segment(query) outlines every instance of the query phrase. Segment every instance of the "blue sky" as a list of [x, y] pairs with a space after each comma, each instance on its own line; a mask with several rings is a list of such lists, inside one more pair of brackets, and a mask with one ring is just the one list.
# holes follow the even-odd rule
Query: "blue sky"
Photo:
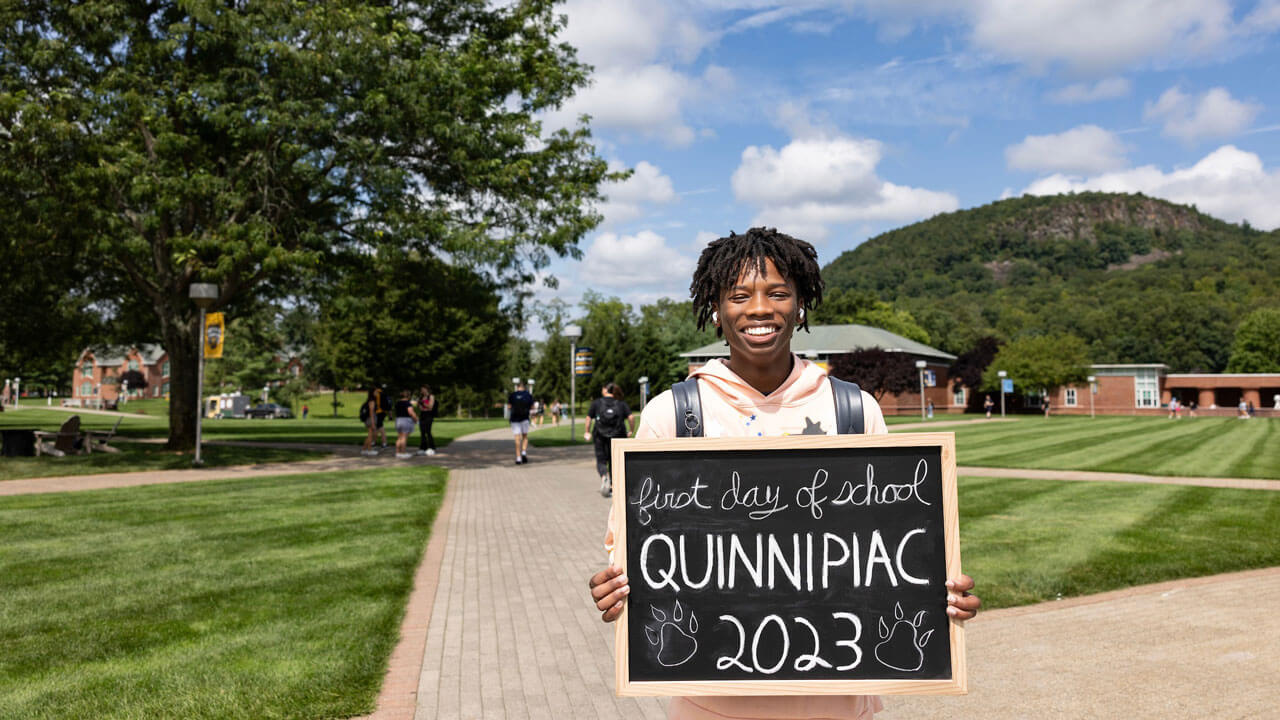
[[616, 167], [635, 170], [630, 181], [606, 188], [605, 223], [584, 240], [582, 261], [556, 261], [548, 270], [561, 287], [536, 289], [536, 297], [576, 303], [588, 289], [638, 305], [664, 296], [684, 299], [696, 255], [710, 238], [766, 224], [815, 243], [823, 265], [872, 236], [943, 212], [982, 205], [1003, 197], [1087, 189], [1139, 192], [1195, 205], [1221, 219], [1272, 229], [1280, 222], [1280, 0], [867, 0], [772, 2], [760, 0], [571, 0], [561, 7], [570, 20], [564, 36], [595, 69], [592, 85], [544, 122], [559, 127], [589, 113], [600, 154]]

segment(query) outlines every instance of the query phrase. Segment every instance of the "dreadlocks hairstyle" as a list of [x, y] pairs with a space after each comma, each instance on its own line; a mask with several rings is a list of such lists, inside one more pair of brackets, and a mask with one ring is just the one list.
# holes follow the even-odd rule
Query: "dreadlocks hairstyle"
[[[817, 260], [817, 252], [810, 243], [779, 232], [773, 228], [754, 227], [742, 235], [731, 233], [708, 244], [701, 254], [693, 276], [690, 291], [699, 331], [704, 329], [710, 320], [712, 311], [723, 293], [734, 284], [743, 272], [753, 262], [759, 275], [765, 275], [765, 260], [771, 260], [784, 278], [788, 279], [796, 286], [801, 308], [807, 309], [799, 326], [808, 332], [808, 309], [821, 302], [824, 286]], [[717, 337], [722, 335], [721, 329], [716, 327]]]

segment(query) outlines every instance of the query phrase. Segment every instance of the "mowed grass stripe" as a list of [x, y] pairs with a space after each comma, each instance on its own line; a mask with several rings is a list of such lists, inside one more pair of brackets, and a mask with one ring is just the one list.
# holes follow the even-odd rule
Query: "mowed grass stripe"
[[47, 718], [223, 718], [344, 717], [371, 711], [394, 642], [412, 579], [443, 492], [445, 475], [440, 469], [400, 468], [356, 473], [334, 473], [0, 498], [0, 671], [0, 717]]
[[1193, 577], [1280, 565], [1280, 501], [1272, 498], [1277, 493], [1175, 486], [1159, 507], [1114, 536], [1109, 544], [1095, 548], [1088, 560], [1071, 569], [1064, 577], [1065, 586], [1072, 595], [1096, 592], [1098, 587], [1109, 589], [1186, 577]]
[[[971, 463], [1008, 466], [1043, 468], [1048, 467], [1077, 467], [1083, 462], [1101, 462], [1113, 455], [1129, 454], [1136, 447], [1141, 447], [1166, 437], [1175, 436], [1186, 432], [1172, 423], [1164, 427], [1150, 427], [1128, 423], [1108, 422], [1101, 428], [1081, 424], [1074, 419], [1040, 419], [1045, 427], [1035, 428], [1032, 422], [1019, 424], [1025, 426], [1023, 437], [1000, 448], [992, 448]], [[963, 446], [958, 443], [958, 450], [961, 454], [961, 463], [970, 463], [964, 456]]]
[[989, 609], [1107, 591], [1139, 584], [1224, 572], [1280, 565], [1280, 493], [1153, 484], [1086, 483], [963, 477], [958, 488], [963, 569], [978, 581], [978, 592]]
[[[1130, 523], [1156, 510], [1168, 494], [1162, 485], [1153, 492], [1133, 492], [1129, 486], [1119, 484], [990, 479], [981, 483], [966, 478], [960, 488], [962, 554], [965, 570], [983, 583], [980, 594], [990, 607], [1003, 607], [1037, 602], [1070, 593], [1062, 575], [1085, 562], [1097, 547], [1110, 543], [1113, 534], [1126, 530]], [[995, 512], [976, 518], [969, 511], [971, 504], [991, 505], [990, 496], [1011, 498]]]
[[1280, 442], [1276, 442], [1278, 420], [1237, 420], [1229, 418], [1186, 418], [1176, 421], [1158, 417], [1064, 417], [1060, 418], [1023, 418], [1013, 422], [963, 427], [956, 429], [958, 462], [962, 465], [1069, 470], [1090, 470], [1176, 476], [1280, 478]]

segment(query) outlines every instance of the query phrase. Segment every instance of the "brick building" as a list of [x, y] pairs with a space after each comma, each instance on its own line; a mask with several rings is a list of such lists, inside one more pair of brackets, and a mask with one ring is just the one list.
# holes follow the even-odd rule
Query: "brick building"
[[[863, 325], [851, 324], [847, 325], [811, 325], [808, 332], [796, 332], [791, 339], [791, 349], [797, 354], [827, 368], [831, 357], [857, 350], [873, 348], [906, 355], [913, 363], [923, 361], [926, 381], [924, 403], [933, 402], [935, 413], [963, 413], [969, 399], [967, 388], [954, 392], [949, 387], [949, 369], [956, 356], [879, 328]], [[920, 392], [911, 392], [898, 395], [887, 395], [879, 401], [885, 415], [920, 414], [922, 405]], [[688, 359], [690, 372], [714, 358], [726, 358], [730, 355], [727, 343], [719, 341], [681, 354]]]
[[1235, 416], [1241, 401], [1253, 406], [1258, 416], [1280, 416], [1280, 374], [1169, 374], [1164, 364], [1095, 364], [1090, 367], [1090, 375], [1094, 376], [1096, 389], [1091, 398], [1088, 384], [1061, 388], [1053, 395], [1053, 411], [1069, 414], [1088, 414], [1092, 411], [1099, 414], [1167, 415], [1169, 403], [1175, 396], [1185, 408], [1195, 401], [1198, 414], [1213, 416]]
[[170, 361], [167, 352], [157, 344], [144, 343], [133, 347], [116, 346], [112, 347], [85, 348], [78, 358], [72, 380], [72, 397], [65, 404], [83, 407], [98, 407], [117, 404], [125, 389], [119, 379], [126, 370], [140, 371], [148, 382], [144, 389], [130, 389], [127, 394], [132, 398], [168, 396], [170, 388]]

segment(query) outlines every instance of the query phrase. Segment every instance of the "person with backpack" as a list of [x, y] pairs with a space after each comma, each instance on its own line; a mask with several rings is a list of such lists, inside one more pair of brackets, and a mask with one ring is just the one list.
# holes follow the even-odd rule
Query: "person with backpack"
[[516, 456], [515, 464], [520, 465], [529, 463], [527, 455], [528, 441], [528, 436], [531, 430], [530, 421], [530, 412], [534, 401], [532, 395], [528, 392], [524, 383], [520, 382], [516, 385], [516, 390], [509, 395], [507, 404], [508, 412], [508, 417], [514, 437]]
[[373, 446], [377, 431], [376, 417], [377, 415], [378, 401], [377, 388], [369, 389], [365, 402], [360, 406], [359, 417], [362, 423], [366, 428], [366, 438], [363, 444], [361, 454], [367, 456], [375, 456], [379, 453]]
[[[713, 360], [649, 402], [640, 418], [637, 438], [670, 439], [691, 435], [709, 437], [763, 437], [790, 434], [888, 433], [881, 409], [873, 397], [850, 383], [829, 379], [823, 368], [790, 352], [791, 336], [798, 329], [808, 330], [806, 312], [822, 300], [823, 283], [813, 245], [767, 228], [753, 228], [743, 235], [732, 234], [709, 243], [700, 256], [691, 285], [693, 308], [700, 331], [710, 323], [729, 345], [728, 361]], [[862, 695], [825, 696], [673, 697], [668, 705], [668, 717], [677, 720], [744, 720], [787, 718], [791, 720], [868, 720], [883, 707], [879, 697]], [[604, 622], [618, 619], [630, 588], [628, 579], [612, 561], [615, 524], [611, 511], [604, 544], [612, 564], [589, 578], [590, 595]], [[969, 592], [975, 585], [969, 576], [962, 575], [946, 581], [946, 614], [959, 621], [973, 617], [982, 603]]]
[[597, 472], [601, 479], [600, 494], [607, 498], [612, 496], [610, 467], [611, 455], [611, 439], [621, 437], [628, 437], [635, 429], [635, 423], [630, 409], [623, 399], [622, 391], [616, 383], [610, 382], [601, 389], [601, 396], [593, 401], [588, 411], [584, 439], [593, 441], [596, 456]]

